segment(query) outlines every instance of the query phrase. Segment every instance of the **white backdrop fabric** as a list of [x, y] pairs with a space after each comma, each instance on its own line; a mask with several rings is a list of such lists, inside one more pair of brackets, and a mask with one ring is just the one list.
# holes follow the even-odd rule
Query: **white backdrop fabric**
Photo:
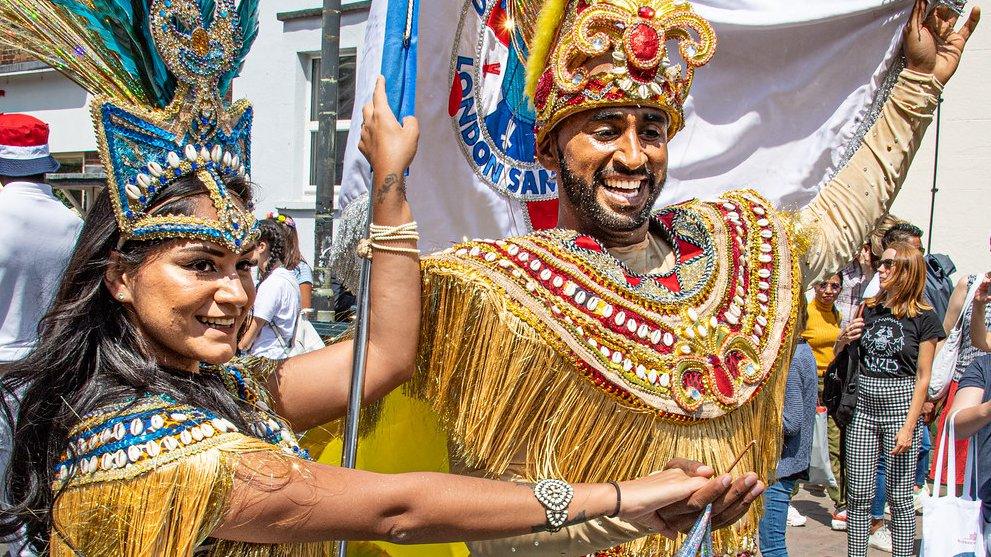
[[[686, 110], [686, 127], [671, 141], [669, 179], [658, 205], [662, 206], [695, 197], [706, 199], [733, 188], [754, 187], [782, 207], [797, 208], [811, 201], [820, 186], [838, 170], [871, 121], [872, 108], [884, 101], [884, 81], [891, 78], [900, 53], [901, 32], [912, 6], [911, 0], [699, 0], [694, 9], [712, 22], [720, 42], [713, 62], [698, 71]], [[416, 108], [421, 130], [420, 146], [408, 180], [410, 203], [421, 230], [421, 248], [426, 252], [444, 248], [464, 238], [494, 238], [530, 232], [525, 200], [487, 184], [463, 151], [456, 116], [449, 114], [455, 41], [479, 40], [492, 57], [499, 46], [473, 11], [499, 0], [428, 0], [421, 3]], [[345, 161], [341, 202], [343, 207], [368, 190], [369, 170], [357, 149], [362, 105], [370, 99], [372, 86], [381, 65], [384, 7], [389, 0], [373, 0], [358, 76], [358, 89]], [[458, 34], [461, 19], [467, 22]]]

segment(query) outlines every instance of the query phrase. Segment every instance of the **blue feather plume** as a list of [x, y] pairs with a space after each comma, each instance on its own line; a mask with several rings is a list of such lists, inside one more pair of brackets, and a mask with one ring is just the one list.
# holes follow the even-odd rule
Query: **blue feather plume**
[[114, 10], [105, 10], [105, 2], [100, 0], [95, 1], [92, 8], [85, 2], [80, 2], [69, 0], [52, 0], [53, 3], [84, 20], [89, 30], [98, 36], [106, 50], [114, 54], [124, 68], [131, 75], [136, 77], [139, 73], [138, 65], [133, 52], [133, 45], [126, 42], [122, 42], [116, 28], [122, 25], [129, 25], [129, 21], [121, 21], [121, 15]]
[[141, 84], [148, 102], [163, 108], [171, 99], [175, 85], [161, 58], [154, 47], [148, 27], [149, 15], [146, 0], [93, 0], [89, 3], [69, 0], [51, 0], [57, 5], [86, 21], [89, 30], [100, 38], [105, 53], [114, 56], [133, 79]]
[[215, 11], [215, 0], [199, 0], [200, 12], [204, 18], [203, 22], [205, 26], [210, 26], [213, 22]]

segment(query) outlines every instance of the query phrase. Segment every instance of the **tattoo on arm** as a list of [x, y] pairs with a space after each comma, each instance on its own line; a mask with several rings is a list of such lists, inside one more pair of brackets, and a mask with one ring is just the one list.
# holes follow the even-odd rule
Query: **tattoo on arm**
[[403, 200], [406, 201], [406, 188], [405, 181], [399, 174], [391, 173], [386, 175], [380, 188], [375, 191], [374, 192], [376, 204], [381, 204], [391, 191], [395, 189], [399, 192]]

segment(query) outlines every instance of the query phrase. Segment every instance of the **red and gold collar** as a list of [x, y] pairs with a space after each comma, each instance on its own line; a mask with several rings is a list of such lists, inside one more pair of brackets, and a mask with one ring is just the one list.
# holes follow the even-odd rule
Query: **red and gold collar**
[[424, 260], [424, 272], [465, 273], [506, 294], [506, 308], [533, 327], [546, 343], [571, 362], [592, 384], [633, 408], [676, 421], [693, 421], [720, 417], [746, 404], [759, 392], [781, 361], [787, 361], [799, 293], [791, 288], [799, 273], [790, 238], [789, 224], [756, 192], [745, 190], [726, 194], [724, 199], [711, 202], [692, 201], [664, 209], [655, 215], [651, 233], [660, 235], [674, 250], [677, 265], [667, 274], [636, 274], [607, 252], [596, 239], [566, 230], [550, 230], [510, 239], [464, 243]]

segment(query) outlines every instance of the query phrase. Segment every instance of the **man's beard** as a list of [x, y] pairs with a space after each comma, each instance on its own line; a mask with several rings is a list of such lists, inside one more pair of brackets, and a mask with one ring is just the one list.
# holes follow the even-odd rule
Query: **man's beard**
[[[577, 212], [578, 219], [597, 230], [622, 232], [634, 230], [644, 225], [650, 217], [654, 205], [664, 185], [664, 179], [658, 181], [654, 172], [649, 169], [637, 172], [638, 176], [646, 173], [648, 200], [640, 211], [630, 215], [616, 213], [607, 209], [598, 203], [596, 193], [601, 188], [605, 187], [604, 176], [606, 168], [599, 168], [593, 177], [593, 182], [589, 184], [571, 172], [566, 161], [562, 156], [559, 160], [560, 170], [558, 177], [560, 188]], [[613, 170], [612, 174], [624, 174]]]

